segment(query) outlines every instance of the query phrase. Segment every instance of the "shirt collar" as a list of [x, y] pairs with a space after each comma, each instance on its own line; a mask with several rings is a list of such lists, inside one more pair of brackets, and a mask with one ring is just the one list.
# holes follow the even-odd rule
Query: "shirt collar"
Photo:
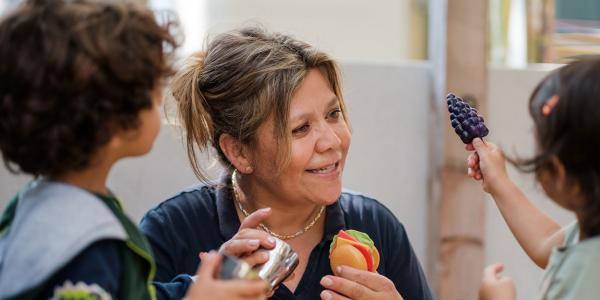
[[231, 181], [230, 175], [226, 172], [224, 172], [216, 186], [216, 204], [220, 233], [224, 240], [229, 240], [236, 234], [240, 226], [241, 225], [234, 205]]
[[[234, 203], [230, 175], [226, 173], [223, 174], [216, 187], [216, 204], [220, 233], [224, 240], [229, 240], [236, 234], [241, 224], [237, 215]], [[333, 239], [333, 236], [339, 232], [339, 230], [344, 229], [346, 225], [342, 208], [339, 199], [334, 203], [327, 206], [325, 215], [326, 219], [325, 224], [325, 232], [323, 241], [328, 241]]]
[[333, 236], [337, 234], [341, 230], [346, 228], [346, 224], [343, 211], [340, 204], [341, 194], [339, 199], [334, 203], [328, 206], [326, 210], [325, 232], [323, 241], [329, 241], [333, 239]]

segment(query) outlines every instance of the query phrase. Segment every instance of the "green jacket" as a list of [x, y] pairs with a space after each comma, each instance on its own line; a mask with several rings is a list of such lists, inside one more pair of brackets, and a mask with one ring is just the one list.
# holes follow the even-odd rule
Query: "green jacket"
[[73, 186], [41, 179], [31, 183], [15, 197], [7, 207], [0, 220], [0, 299], [38, 299], [52, 276], [87, 247], [97, 241], [108, 239], [122, 240], [122, 247], [118, 250], [123, 265], [118, 295], [120, 299], [157, 299], [152, 281], [155, 271], [155, 265], [147, 240], [132, 221], [125, 214], [117, 198], [93, 194]]

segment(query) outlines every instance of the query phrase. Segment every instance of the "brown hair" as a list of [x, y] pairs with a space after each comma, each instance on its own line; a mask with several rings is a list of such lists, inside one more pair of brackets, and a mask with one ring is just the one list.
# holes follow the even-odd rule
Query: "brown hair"
[[109, 141], [116, 131], [137, 128], [139, 121], [138, 117], [141, 110], [152, 108], [152, 92], [164, 77], [173, 73], [168, 57], [178, 45], [169, 31], [176, 25], [175, 20], [168, 20], [163, 26], [157, 23], [153, 13], [142, 5], [126, 1], [85, 1], [38, 0], [24, 2], [0, 21], [0, 78], [0, 146], [4, 162], [11, 171], [17, 172], [15, 165], [23, 172], [35, 175], [57, 176], [69, 171], [80, 170], [88, 166], [97, 149]]
[[[552, 158], [557, 158], [564, 166], [569, 180], [573, 183], [579, 185], [584, 202], [580, 205], [572, 208], [582, 216], [580, 222], [582, 230], [588, 238], [600, 234], [600, 159], [599, 155], [600, 149], [600, 55], [583, 57], [549, 74], [536, 88], [532, 94], [529, 103], [530, 113], [534, 121], [538, 152], [533, 158], [524, 160], [512, 159], [513, 163], [523, 171], [536, 173], [538, 177], [544, 172], [552, 174], [556, 171], [552, 162]], [[555, 107], [547, 114], [542, 113], [543, 107], [552, 96], [558, 96], [558, 101]]]
[[219, 137], [225, 133], [248, 145], [255, 143], [257, 130], [266, 121], [272, 117], [274, 121], [274, 134], [277, 141], [277, 164], [282, 170], [289, 161], [290, 128], [287, 123], [291, 98], [309, 70], [315, 68], [322, 72], [339, 100], [344, 119], [346, 119], [346, 112], [341, 92], [339, 71], [336, 63], [326, 54], [305, 43], [283, 34], [267, 32], [258, 27], [250, 27], [221, 34], [209, 43], [205, 52], [199, 52], [191, 56], [184, 67], [175, 77], [172, 83], [172, 92], [178, 107], [179, 119], [186, 133], [187, 154], [195, 174], [202, 180], [207, 180], [199, 166], [195, 150], [207, 150], [211, 146], [217, 150], [220, 160], [230, 169], [230, 164], [219, 146]]

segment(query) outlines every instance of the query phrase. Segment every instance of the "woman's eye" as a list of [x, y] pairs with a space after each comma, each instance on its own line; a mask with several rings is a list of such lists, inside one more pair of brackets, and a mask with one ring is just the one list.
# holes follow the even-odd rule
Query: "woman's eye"
[[309, 127], [310, 127], [309, 124], [305, 124], [292, 130], [292, 133], [295, 134], [302, 133], [308, 131]]
[[335, 109], [329, 113], [328, 117], [330, 118], [337, 119], [341, 116], [341, 109], [339, 108], [337, 108]]

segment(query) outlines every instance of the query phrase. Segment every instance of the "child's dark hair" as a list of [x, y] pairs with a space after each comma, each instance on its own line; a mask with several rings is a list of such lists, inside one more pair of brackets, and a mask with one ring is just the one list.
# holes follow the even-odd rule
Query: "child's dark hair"
[[163, 25], [158, 24], [152, 11], [140, 4], [125, 1], [49, 0], [34, 0], [23, 3], [14, 11], [3, 17], [0, 23], [0, 118], [0, 147], [5, 165], [13, 172], [23, 172], [35, 175], [54, 176], [86, 168], [96, 151], [108, 142], [118, 130], [134, 129], [139, 125], [138, 115], [141, 110], [152, 108], [152, 92], [165, 77], [172, 74], [170, 58], [178, 44], [171, 33], [177, 26], [175, 19], [169, 18]]
[[[590, 237], [600, 234], [600, 56], [587, 56], [558, 69], [546, 77], [535, 89], [530, 99], [530, 113], [534, 121], [538, 146], [538, 154], [534, 158], [516, 163], [522, 169], [535, 172], [538, 176], [543, 172], [554, 172], [552, 161], [553, 157], [558, 158], [564, 166], [571, 183], [579, 186], [584, 202], [581, 206], [573, 207], [581, 217], [581, 227], [586, 236]], [[558, 100], [553, 108], [549, 101], [553, 96], [557, 96]], [[544, 105], [547, 106], [544, 113]]]

